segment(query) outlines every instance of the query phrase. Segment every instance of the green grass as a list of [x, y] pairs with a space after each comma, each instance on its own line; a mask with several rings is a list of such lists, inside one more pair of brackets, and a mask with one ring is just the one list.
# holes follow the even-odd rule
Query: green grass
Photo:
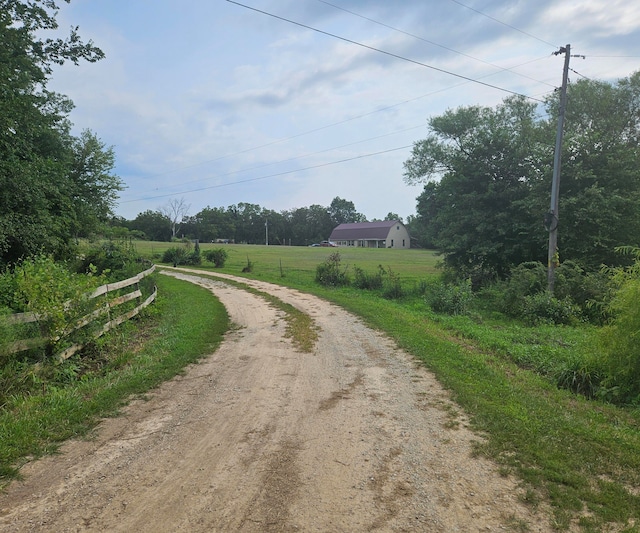
[[131, 398], [146, 392], [183, 371], [185, 366], [214, 351], [228, 327], [228, 317], [224, 308], [210, 292], [192, 284], [161, 276], [157, 279], [159, 294], [157, 301], [145, 316], [107, 336], [83, 359], [76, 357], [59, 366], [51, 367], [39, 371], [31, 370], [32, 389], [4, 398], [0, 411], [0, 485], [18, 475], [20, 464], [29, 458], [53, 452], [65, 439], [86, 434], [101, 417], [112, 415]]
[[[437, 272], [436, 264], [439, 260], [435, 252], [428, 250], [407, 250], [352, 248], [336, 248], [251, 245], [226, 245], [207, 243], [200, 243], [201, 251], [217, 248], [224, 248], [228, 254], [228, 259], [222, 271], [230, 273], [240, 273], [249, 258], [254, 264], [255, 277], [268, 279], [279, 278], [283, 272], [287, 279], [301, 283], [308, 278], [310, 272], [315, 273], [316, 266], [326, 259], [328, 255], [336, 251], [340, 253], [343, 265], [356, 265], [368, 271], [375, 271], [380, 264], [385, 268], [389, 266], [400, 274], [403, 280], [410, 283]], [[168, 248], [182, 245], [177, 243], [142, 241], [135, 241], [135, 248], [138, 253], [159, 263], [162, 254]]]

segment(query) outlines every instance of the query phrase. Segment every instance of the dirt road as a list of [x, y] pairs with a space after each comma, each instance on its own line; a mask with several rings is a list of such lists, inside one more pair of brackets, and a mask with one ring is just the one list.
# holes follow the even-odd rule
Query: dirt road
[[309, 313], [321, 331], [314, 353], [299, 353], [285, 337], [282, 314], [257, 296], [223, 283], [172, 270], [168, 273], [207, 287], [224, 303], [235, 325], [217, 352], [152, 393], [147, 401], [135, 400], [118, 418], [102, 421], [92, 440], [72, 441], [63, 446], [60, 454], [24, 466], [24, 481], [16, 482], [0, 498], [0, 531], [7, 532], [176, 532], [326, 532], [415, 531], [435, 532], [520, 531], [525, 522], [532, 531], [550, 531], [549, 526], [520, 503], [515, 481], [500, 476], [494, 464], [471, 456], [472, 442], [481, 438], [467, 430], [465, 419], [436, 380], [385, 338], [336, 306], [306, 294], [260, 282], [247, 282]]

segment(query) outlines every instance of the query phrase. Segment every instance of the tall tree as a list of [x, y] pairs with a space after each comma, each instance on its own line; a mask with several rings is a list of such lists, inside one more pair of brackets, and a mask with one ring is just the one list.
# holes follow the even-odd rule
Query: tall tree
[[[0, 0], [0, 266], [14, 263], [23, 257], [42, 251], [62, 256], [69, 253], [81, 223], [89, 223], [88, 214], [104, 213], [104, 209], [88, 209], [91, 199], [88, 175], [75, 165], [81, 158], [79, 148], [83, 140], [76, 142], [70, 134], [70, 124], [67, 118], [73, 104], [65, 97], [48, 91], [46, 87], [55, 65], [70, 61], [77, 63], [82, 60], [93, 62], [102, 58], [104, 53], [90, 42], [83, 43], [74, 27], [66, 39], [44, 38], [45, 32], [57, 29], [57, 6], [54, 0]], [[107, 207], [112, 196], [106, 194], [99, 200]], [[119, 182], [115, 176], [111, 182], [113, 192], [119, 189]], [[101, 145], [93, 144], [95, 156], [104, 149]]]
[[548, 153], [546, 145], [540, 141], [536, 124], [536, 107], [516, 97], [508, 99], [495, 109], [474, 106], [447, 111], [444, 115], [430, 119], [431, 136], [415, 144], [411, 158], [405, 164], [405, 180], [410, 183], [429, 181], [418, 201], [418, 213], [427, 229], [428, 238], [444, 253], [446, 264], [465, 275], [489, 276], [506, 274], [511, 266], [523, 261], [542, 258], [544, 252], [542, 231], [535, 232], [541, 225], [542, 208], [531, 204], [529, 196], [530, 184], [538, 175], [538, 154]]

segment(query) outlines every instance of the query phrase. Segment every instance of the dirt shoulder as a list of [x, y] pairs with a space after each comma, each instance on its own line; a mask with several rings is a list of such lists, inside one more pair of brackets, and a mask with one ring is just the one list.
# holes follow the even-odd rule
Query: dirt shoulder
[[62, 447], [60, 454], [30, 463], [21, 470], [25, 480], [14, 482], [0, 498], [0, 530], [9, 532], [44, 531], [229, 532], [313, 531], [326, 532], [395, 531], [460, 532], [521, 530], [526, 523], [530, 531], [551, 531], [549, 525], [520, 502], [516, 482], [500, 476], [495, 464], [472, 456], [472, 442], [481, 439], [467, 428], [465, 418], [434, 378], [388, 340], [345, 311], [316, 297], [258, 281], [239, 280], [271, 294], [309, 314], [321, 330], [314, 353], [299, 353], [285, 337], [283, 315], [259, 297], [219, 281], [202, 278], [186, 269], [170, 269], [167, 273], [209, 288], [225, 305], [235, 326], [215, 353], [143, 399], [132, 402], [118, 418], [103, 420], [91, 440], [71, 441]]

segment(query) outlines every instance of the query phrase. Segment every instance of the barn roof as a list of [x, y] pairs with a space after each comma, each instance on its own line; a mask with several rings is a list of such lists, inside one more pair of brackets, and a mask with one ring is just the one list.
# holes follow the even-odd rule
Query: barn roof
[[372, 239], [383, 240], [387, 238], [389, 234], [389, 230], [394, 226], [398, 224], [403, 225], [398, 221], [384, 221], [340, 224], [331, 232], [330, 241], [347, 240], [363, 240]]

